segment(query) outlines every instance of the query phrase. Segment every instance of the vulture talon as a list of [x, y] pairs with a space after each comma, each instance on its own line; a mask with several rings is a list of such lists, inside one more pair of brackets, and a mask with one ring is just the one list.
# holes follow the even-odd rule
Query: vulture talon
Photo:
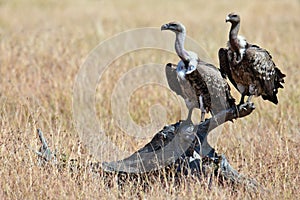
[[249, 102], [249, 106], [251, 109], [255, 109], [256, 108], [253, 102]]
[[242, 110], [247, 110], [247, 108], [249, 104], [247, 101], [246, 103], [239, 105], [239, 109]]

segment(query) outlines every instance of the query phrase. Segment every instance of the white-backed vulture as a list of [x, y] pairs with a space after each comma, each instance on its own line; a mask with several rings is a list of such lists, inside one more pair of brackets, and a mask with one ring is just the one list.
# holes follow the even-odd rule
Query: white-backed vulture
[[241, 99], [239, 105], [243, 105], [245, 96], [249, 96], [247, 102], [250, 102], [252, 96], [262, 96], [263, 100], [268, 100], [276, 104], [278, 103], [277, 92], [278, 94], [278, 88], [283, 88], [284, 79], [285, 75], [278, 69], [273, 61], [271, 56], [268, 51], [256, 45], [249, 44], [243, 37], [238, 35], [240, 24], [240, 16], [234, 13], [231, 13], [227, 16], [225, 21], [231, 23], [231, 28], [229, 34], [228, 48], [221, 48], [219, 51], [219, 56], [220, 70], [223, 77], [227, 77], [235, 87], [241, 94]]
[[222, 76], [219, 70], [214, 66], [199, 59], [198, 55], [193, 52], [185, 50], [184, 45], [186, 34], [186, 30], [183, 24], [176, 22], [172, 22], [162, 26], [160, 30], [168, 30], [172, 31], [176, 34], [175, 47], [176, 53], [181, 59], [177, 65], [169, 64], [166, 65], [166, 74], [169, 86], [174, 91], [179, 95], [183, 97], [188, 108], [189, 112], [187, 120], [190, 122], [193, 108], [200, 108], [201, 112], [201, 121], [204, 121], [205, 113], [209, 111], [213, 115], [223, 110], [231, 107], [235, 105], [235, 100], [230, 93], [230, 88], [226, 81]]

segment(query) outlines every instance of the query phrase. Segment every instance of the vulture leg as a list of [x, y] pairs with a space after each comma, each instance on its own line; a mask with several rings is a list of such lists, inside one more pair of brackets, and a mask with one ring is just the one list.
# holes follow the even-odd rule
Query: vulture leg
[[204, 122], [205, 118], [205, 112], [201, 111], [201, 122]]
[[[246, 111], [247, 107], [249, 107], [253, 109], [255, 109], [255, 107], [253, 103], [252, 104], [251, 100], [253, 96], [254, 95], [250, 95], [247, 100], [245, 104], [244, 101], [243, 99], [243, 102], [242, 104], [240, 101], [239, 108], [240, 109], [245, 109]], [[244, 99], [245, 95], [242, 95], [242, 98]]]
[[205, 118], [205, 112], [206, 112], [204, 107], [203, 98], [201, 94], [199, 97], [199, 107], [201, 111], [201, 122], [203, 122]]
[[247, 107], [247, 102], [245, 105], [244, 97], [245, 99], [245, 94], [242, 93], [240, 101], [238, 105], [239, 108], [242, 109]]
[[246, 94], [242, 94], [241, 97], [239, 104], [239, 106], [245, 103], [244, 101], [245, 95]]
[[193, 123], [191, 119], [192, 114], [193, 110], [193, 108], [192, 108], [188, 110], [188, 115], [186, 120], [182, 120], [182, 125], [181, 123], [182, 126], [194, 124]]
[[250, 95], [247, 100], [247, 103], [251, 103], [251, 98], [252, 100], [253, 95]]
[[191, 109], [189, 109], [188, 114], [188, 116], [186, 120], [187, 122], [191, 122], [192, 120], [191, 119], [193, 108]]

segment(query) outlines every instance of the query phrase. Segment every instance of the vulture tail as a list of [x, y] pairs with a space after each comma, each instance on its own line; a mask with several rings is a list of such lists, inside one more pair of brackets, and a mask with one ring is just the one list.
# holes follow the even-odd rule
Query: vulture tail
[[278, 88], [284, 88], [282, 84], [284, 83], [284, 77], [286, 77], [286, 75], [281, 72], [278, 68], [275, 68], [274, 86], [274, 88], [272, 92], [272, 95], [262, 95], [262, 97], [264, 100], [268, 100], [274, 103], [274, 104], [278, 104], [278, 97], [277, 99]]

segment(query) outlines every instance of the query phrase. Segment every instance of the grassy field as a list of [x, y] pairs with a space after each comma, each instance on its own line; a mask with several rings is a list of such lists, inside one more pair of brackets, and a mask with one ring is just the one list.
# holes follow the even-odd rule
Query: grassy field
[[[279, 104], [276, 106], [259, 98], [253, 99], [257, 109], [248, 117], [226, 124], [215, 147], [219, 153], [224, 153], [232, 165], [242, 173], [257, 180], [268, 192], [256, 194], [256, 198], [271, 199], [298, 199], [300, 188], [299, 154], [300, 150], [300, 79], [299, 62], [300, 2], [296, 0], [270, 1], [204, 1], [161, 1], [157, 0], [151, 1], [122, 0], [118, 1], [89, 1], [69, 0], [57, 2], [53, 0], [42, 1], [34, 0], [19, 1], [15, 0], [0, 0], [0, 160], [0, 199], [110, 199], [121, 198], [128, 199], [137, 197], [133, 188], [120, 195], [116, 186], [110, 189], [105, 188], [104, 180], [93, 177], [83, 170], [79, 180], [71, 176], [67, 170], [58, 171], [52, 167], [41, 168], [37, 165], [36, 156], [28, 147], [38, 149], [39, 145], [36, 129], [41, 128], [44, 132], [52, 149], [56, 149], [69, 158], [75, 158], [83, 162], [96, 158], [90, 156], [88, 150], [80, 139], [73, 116], [72, 104], [74, 83], [81, 66], [91, 50], [101, 42], [118, 33], [136, 28], [151, 27], [159, 27], [163, 24], [174, 20], [183, 22], [188, 30], [188, 35], [194, 39], [205, 49], [215, 65], [218, 63], [217, 56], [218, 49], [225, 46], [228, 36], [229, 24], [225, 24], [225, 16], [230, 12], [235, 11], [241, 15], [242, 21], [240, 33], [246, 37], [249, 42], [258, 44], [270, 51], [276, 64], [287, 76], [284, 90], [279, 91]], [[105, 72], [96, 90], [96, 104], [97, 114], [103, 123], [103, 128], [120, 148], [132, 153], [149, 141], [127, 135], [118, 128], [111, 116], [110, 99], [117, 82], [124, 73], [136, 66], [147, 63], [156, 63], [177, 62], [176, 56], [149, 49], [130, 53], [122, 56], [112, 63], [109, 71]], [[180, 112], [176, 96], [166, 89], [156, 85], [144, 85], [133, 93], [128, 107], [131, 115], [137, 124], [146, 125], [150, 123], [148, 112], [152, 105], [159, 104], [166, 108], [167, 123], [173, 123], [180, 119]], [[209, 192], [197, 180], [178, 188], [164, 187], [158, 182], [152, 185], [152, 189], [146, 193], [142, 193], [141, 197], [147, 199], [232, 199], [251, 198], [250, 194], [241, 187], [234, 192], [229, 188], [214, 184]], [[235, 97], [239, 98], [238, 94], [234, 92]]]

